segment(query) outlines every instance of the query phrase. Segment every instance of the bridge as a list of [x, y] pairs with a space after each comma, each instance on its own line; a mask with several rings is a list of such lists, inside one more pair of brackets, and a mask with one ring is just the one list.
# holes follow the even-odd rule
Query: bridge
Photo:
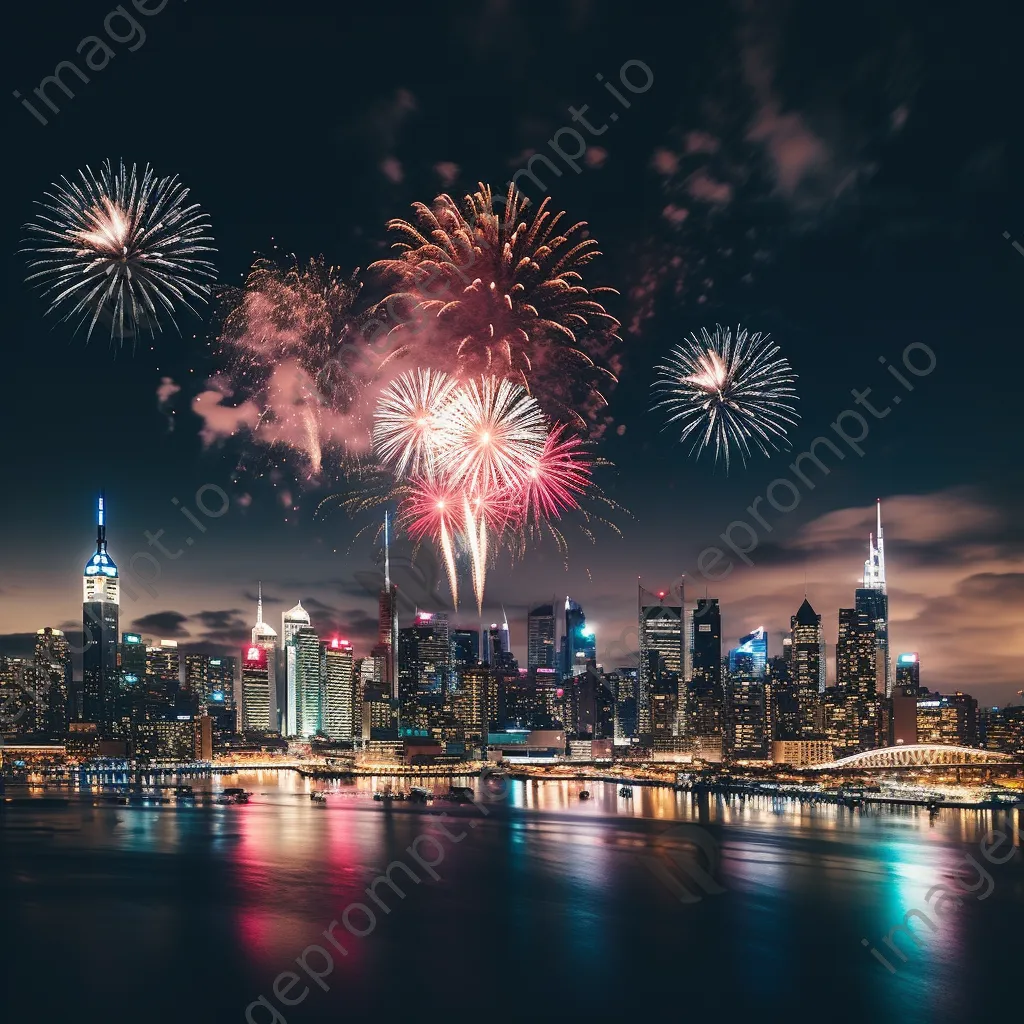
[[928, 767], [950, 767], [1004, 765], [1015, 763], [1013, 755], [962, 746], [934, 744], [909, 744], [865, 751], [833, 761], [810, 766], [812, 770], [831, 769], [890, 769]]

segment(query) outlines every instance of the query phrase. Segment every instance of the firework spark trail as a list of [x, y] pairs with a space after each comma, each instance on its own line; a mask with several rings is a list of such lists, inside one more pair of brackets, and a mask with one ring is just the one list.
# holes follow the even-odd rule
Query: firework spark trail
[[618, 322], [605, 310], [601, 300], [615, 289], [584, 287], [582, 270], [599, 254], [597, 242], [588, 236], [585, 221], [563, 226], [564, 212], [553, 212], [546, 197], [530, 216], [527, 199], [511, 185], [498, 213], [490, 187], [480, 182], [477, 192], [465, 197], [463, 208], [447, 195], [438, 196], [431, 207], [414, 203], [415, 223], [395, 218], [387, 226], [401, 238], [393, 245], [399, 255], [370, 266], [395, 283], [395, 289], [381, 305], [398, 301], [412, 310], [414, 320], [395, 326], [389, 334], [401, 345], [395, 356], [414, 352], [424, 365], [434, 365], [450, 373], [470, 376], [483, 373], [509, 377], [527, 387], [551, 414], [572, 419], [582, 430], [588, 427], [582, 414], [594, 419], [607, 403], [600, 389], [616, 384], [615, 374], [595, 362], [595, 356], [605, 357], [618, 339]]
[[787, 428], [796, 425], [794, 375], [787, 360], [778, 356], [779, 349], [766, 334], [752, 334], [738, 327], [734, 338], [731, 329], [717, 326], [713, 335], [703, 328], [699, 339], [695, 334], [673, 349], [666, 364], [659, 366], [654, 390], [663, 396], [653, 407], [668, 411], [666, 426], [675, 423], [681, 427], [681, 440], [693, 437], [690, 452], [699, 455], [713, 444], [715, 461], [722, 459], [728, 472], [732, 452], [739, 454], [744, 466], [755, 448], [767, 456], [788, 444]]
[[77, 320], [76, 332], [88, 321], [87, 342], [104, 310], [111, 315], [111, 338], [123, 342], [127, 331], [152, 335], [163, 329], [161, 320], [165, 316], [177, 330], [177, 307], [197, 313], [193, 305], [208, 302], [216, 270], [205, 254], [214, 252], [208, 218], [198, 205], [186, 203], [189, 192], [175, 176], [158, 178], [150, 165], [141, 170], [120, 163], [116, 172], [108, 159], [97, 175], [87, 166], [74, 181], [63, 177], [46, 192], [35, 221], [24, 225], [29, 236], [22, 251], [30, 254], [28, 281], [37, 284], [50, 303], [47, 313], [64, 311], [63, 320]]
[[458, 603], [457, 572], [453, 537], [466, 527], [463, 511], [460, 507], [461, 491], [446, 482], [439, 482], [422, 478], [411, 483], [409, 495], [399, 505], [399, 524], [403, 526], [412, 541], [417, 542], [428, 537], [440, 547], [445, 562], [453, 604], [457, 609]]

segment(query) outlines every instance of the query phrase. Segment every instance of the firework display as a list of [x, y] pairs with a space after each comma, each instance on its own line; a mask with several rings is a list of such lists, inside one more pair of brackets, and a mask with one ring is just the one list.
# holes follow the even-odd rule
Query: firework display
[[160, 331], [165, 318], [177, 328], [176, 314], [182, 307], [196, 313], [194, 306], [208, 301], [216, 269], [205, 255], [214, 252], [208, 219], [198, 205], [186, 203], [189, 193], [176, 176], [159, 178], [148, 164], [142, 171], [120, 164], [117, 169], [107, 160], [97, 175], [87, 166], [74, 181], [62, 177], [45, 196], [35, 220], [25, 225], [30, 272], [27, 280], [40, 287], [50, 304], [48, 312], [63, 313], [63, 319], [77, 321], [76, 331], [87, 323], [87, 341], [100, 320], [109, 317], [111, 340]]
[[667, 362], [657, 368], [658, 375], [653, 387], [661, 397], [654, 407], [668, 412], [666, 427], [675, 424], [681, 431], [681, 440], [692, 439], [690, 454], [713, 449], [716, 462], [721, 458], [728, 472], [731, 454], [738, 454], [744, 466], [755, 448], [766, 455], [788, 445], [787, 428], [796, 425], [794, 375], [787, 360], [778, 356], [779, 349], [768, 336], [737, 328], [736, 333], [717, 325], [713, 335], [703, 328], [699, 339], [695, 334], [673, 349]]
[[482, 606], [489, 553], [506, 540], [580, 505], [578, 500], [589, 488], [591, 464], [581, 441], [566, 434], [567, 427], [559, 423], [552, 430], [536, 402], [521, 385], [494, 376], [459, 382], [426, 369], [401, 374], [382, 393], [375, 412], [374, 443], [376, 456], [393, 472], [399, 485], [390, 496], [399, 498], [399, 522], [414, 542], [429, 539], [438, 545], [446, 566], [453, 602], [458, 602], [457, 555], [461, 549], [468, 555], [477, 607]]
[[396, 345], [395, 358], [412, 353], [420, 363], [467, 376], [484, 374], [510, 378], [528, 389], [550, 415], [572, 420], [582, 429], [607, 404], [602, 390], [616, 382], [615, 375], [597, 363], [617, 339], [618, 322], [605, 309], [601, 300], [615, 289], [583, 286], [583, 270], [599, 254], [598, 243], [587, 235], [587, 223], [563, 224], [565, 213], [552, 211], [547, 197], [531, 213], [527, 200], [511, 184], [497, 211], [490, 187], [482, 183], [461, 207], [447, 195], [438, 196], [431, 207], [414, 203], [415, 223], [395, 218], [387, 226], [401, 237], [394, 246], [399, 255], [370, 265], [394, 285], [379, 309], [409, 311], [389, 332]]
[[395, 474], [400, 477], [409, 476], [433, 479], [437, 454], [450, 445], [447, 438], [449, 427], [445, 412], [456, 386], [455, 381], [441, 373], [429, 370], [419, 370], [414, 373], [402, 375], [383, 391], [374, 413], [373, 444], [382, 462], [394, 467]]
[[317, 257], [303, 264], [293, 260], [283, 265], [267, 259], [257, 259], [241, 288], [228, 290], [222, 298], [227, 309], [216, 347], [226, 362], [224, 378], [217, 382], [219, 392], [228, 396], [243, 395], [250, 413], [243, 421], [255, 442], [267, 448], [300, 453], [311, 478], [322, 475], [325, 450], [334, 453], [337, 466], [349, 471], [370, 446], [368, 423], [361, 406], [367, 380], [354, 305], [361, 289], [355, 279]]

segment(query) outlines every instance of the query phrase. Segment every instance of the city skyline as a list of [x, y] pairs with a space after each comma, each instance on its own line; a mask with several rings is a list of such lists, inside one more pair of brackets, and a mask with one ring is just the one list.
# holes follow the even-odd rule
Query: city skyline
[[[251, 632], [253, 644], [259, 631], [266, 634], [265, 641], [284, 648], [286, 637], [295, 630], [289, 626], [289, 616], [297, 616], [295, 625], [310, 625], [320, 637], [336, 637], [352, 645], [357, 657], [368, 656], [381, 635], [379, 622], [369, 623], [369, 618], [348, 618], [315, 597], [298, 598], [295, 607], [280, 612], [285, 630], [279, 635], [263, 619], [263, 580], [256, 580], [256, 627], [239, 628], [248, 613], [242, 608], [227, 614], [206, 612], [199, 624], [219, 620], [223, 635], [215, 639], [193, 639], [188, 636], [189, 618], [176, 611], [137, 616], [125, 621], [154, 640], [172, 639], [181, 644], [183, 652], [198, 651], [235, 655], [245, 642], [242, 632]], [[853, 581], [844, 601], [821, 615], [826, 653], [826, 680], [831, 687], [837, 682], [836, 646], [840, 636], [835, 612], [853, 605], [851, 598], [857, 586], [873, 582], [883, 593], [886, 586], [884, 550], [880, 542], [881, 511], [879, 498], [874, 505], [868, 544], [869, 554], [860, 579]], [[934, 689], [974, 691], [986, 703], [1010, 703], [1017, 690], [1000, 693], [999, 689], [1009, 690], [1016, 683], [1011, 675], [1004, 683], [989, 687], [993, 692], [988, 696], [985, 683], [965, 678], [944, 679], [938, 658], [933, 659], [928, 643], [900, 642], [898, 629], [889, 659], [894, 674], [898, 652], [916, 649], [922, 651], [927, 684]], [[635, 620], [622, 625], [616, 633], [616, 619], [614, 611], [597, 626], [598, 661], [608, 670], [637, 664], [640, 648]], [[409, 593], [398, 588], [397, 614], [399, 627], [415, 623], [415, 609], [428, 606], [433, 598], [435, 611], [445, 611], [454, 627], [485, 629], [489, 623], [488, 608], [479, 619], [474, 612], [453, 611], [410, 575]], [[513, 604], [514, 614], [506, 619], [506, 608], [500, 607], [499, 621], [508, 621], [511, 649], [525, 667], [528, 661], [528, 617], [536, 603], [528, 600], [525, 606]], [[723, 652], [728, 653], [735, 644], [764, 627], [759, 625], [746, 637], [731, 625], [736, 616], [724, 599], [719, 598], [723, 614]], [[760, 621], [775, 622], [781, 617], [787, 620], [794, 614], [778, 606], [781, 596], [765, 602], [762, 608], [746, 613]], [[844, 532], [843, 549], [846, 545], [846, 535], [857, 518], [836, 516], [830, 521], [810, 525], [820, 531], [828, 530], [830, 542], [834, 544], [837, 526]], [[100, 557], [107, 558], [104, 496], [100, 496], [99, 534], [90, 566]], [[788, 628], [765, 629], [769, 657], [782, 655], [782, 638], [789, 635]], [[43, 622], [25, 633], [25, 641], [34, 645], [36, 631], [46, 626], [63, 629], [73, 641], [75, 636], [74, 621], [67, 618], [60, 623]], [[32, 652], [27, 646], [15, 647], [7, 637], [0, 638], [0, 654], [23, 657]], [[134, 578], [129, 574], [121, 589], [131, 597], [140, 592], [146, 577]], [[729, 592], [725, 582], [705, 585], [709, 596], [716, 596], [713, 591]], [[273, 595], [267, 602], [275, 607], [287, 605], [289, 597]], [[700, 599], [692, 591], [697, 588], [691, 578], [691, 598], [687, 603], [688, 614]], [[77, 676], [81, 677], [80, 647], [73, 643]], [[565, 634], [565, 625], [559, 622], [556, 632], [558, 645]], [[284, 702], [287, 682], [281, 679], [279, 702]], [[500, 590], [503, 576], [495, 573], [496, 589]], [[899, 521], [900, 498], [886, 504], [895, 504]], [[312, 613], [301, 605], [304, 598], [310, 605]], [[561, 616], [555, 599], [556, 621]], [[610, 638], [605, 623], [612, 625]], [[741, 607], [750, 603], [740, 598]], [[113, 568], [114, 558], [106, 559]], [[24, 614], [35, 615], [31, 608]], [[283, 664], [279, 671], [289, 671]], [[417, 594], [426, 600], [416, 601]], [[879, 687], [883, 678], [880, 670]]]

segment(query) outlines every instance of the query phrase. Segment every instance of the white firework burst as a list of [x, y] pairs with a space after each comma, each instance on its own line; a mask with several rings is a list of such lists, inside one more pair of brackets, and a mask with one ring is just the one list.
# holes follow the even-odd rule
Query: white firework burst
[[39, 286], [50, 303], [48, 312], [63, 313], [63, 320], [77, 320], [76, 331], [88, 322], [87, 341], [101, 317], [110, 319], [111, 339], [159, 331], [164, 317], [177, 328], [175, 315], [181, 306], [195, 312], [194, 305], [207, 302], [217, 272], [205, 254], [214, 252], [208, 218], [198, 205], [186, 203], [189, 192], [175, 176], [159, 178], [148, 164], [140, 173], [134, 164], [128, 170], [122, 161], [116, 171], [108, 159], [96, 174], [88, 167], [78, 172], [78, 180], [60, 179], [45, 196], [35, 220], [24, 225], [29, 234], [24, 251], [30, 253], [28, 280]]
[[373, 445], [377, 456], [392, 469], [397, 478], [413, 476], [433, 480], [436, 460], [449, 424], [446, 412], [457, 382], [438, 371], [419, 369], [399, 376], [382, 392], [374, 412]]
[[681, 431], [680, 440], [692, 439], [690, 454], [713, 449], [715, 460], [722, 459], [728, 472], [731, 454], [738, 454], [744, 465], [755, 449], [766, 455], [788, 446], [787, 428], [797, 425], [795, 374], [768, 334], [752, 333], [737, 327], [735, 337], [731, 329], [717, 325], [713, 335], [703, 328], [699, 338], [694, 334], [673, 349], [666, 363], [657, 367], [658, 376], [652, 388], [660, 397], [653, 408], [667, 411], [666, 427], [675, 424]]

